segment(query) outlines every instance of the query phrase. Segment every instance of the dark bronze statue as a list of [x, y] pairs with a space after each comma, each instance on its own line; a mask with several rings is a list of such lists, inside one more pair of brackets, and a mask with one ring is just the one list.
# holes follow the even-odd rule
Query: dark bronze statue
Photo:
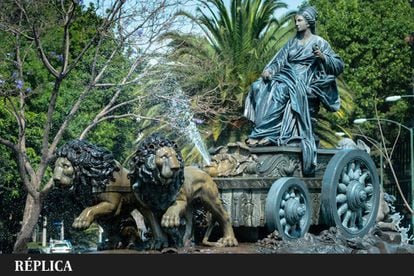
[[[109, 151], [82, 140], [74, 140], [67, 143], [57, 150], [53, 179], [56, 185], [69, 188], [73, 192], [84, 209], [79, 216], [75, 218], [72, 226], [77, 229], [82, 230], [87, 228], [95, 221], [103, 227], [109, 238], [109, 243], [106, 247], [111, 249], [130, 246], [140, 242], [137, 228], [130, 213], [136, 209], [143, 215], [151, 230], [152, 238], [146, 246], [150, 249], [161, 249], [165, 247], [188, 245], [192, 235], [193, 215], [193, 203], [194, 199], [200, 199], [212, 214], [213, 220], [218, 222], [223, 231], [223, 237], [214, 245], [225, 246], [236, 246], [237, 244], [229, 218], [220, 200], [217, 187], [210, 176], [200, 169], [189, 167], [184, 168], [182, 159], [175, 143], [157, 135], [153, 135], [146, 139], [138, 149], [133, 160], [134, 169], [131, 173], [117, 162]], [[180, 235], [179, 226], [184, 215], [186, 223], [184, 237]], [[134, 183], [134, 192], [132, 192], [131, 183]], [[207, 246], [211, 244], [206, 241]]]
[[[207, 210], [211, 212], [213, 223], [218, 222], [222, 229], [223, 237], [215, 244], [219, 246], [237, 246], [238, 243], [234, 235], [229, 216], [225, 210], [219, 196], [218, 188], [210, 176], [202, 170], [195, 167], [185, 167], [176, 145], [174, 142], [156, 134], [149, 137], [142, 142], [137, 150], [133, 160], [134, 166], [133, 170], [130, 174], [134, 192], [139, 202], [143, 205], [152, 210], [153, 216], [146, 217], [150, 222], [152, 230], [157, 233], [162, 233], [155, 238], [156, 243], [155, 247], [165, 247], [171, 239], [167, 234], [163, 232], [179, 227], [183, 218], [186, 226], [184, 237], [184, 245], [188, 245], [192, 236], [193, 226], [194, 206], [193, 202], [197, 199], [201, 200]], [[204, 240], [207, 245], [212, 245]]]
[[76, 229], [82, 230], [87, 228], [95, 221], [103, 227], [108, 236], [109, 240], [108, 248], [117, 248], [122, 240], [128, 239], [123, 234], [122, 224], [125, 220], [132, 219], [130, 216], [131, 211], [139, 207], [131, 190], [128, 175], [129, 171], [124, 168], [117, 162], [109, 151], [82, 140], [73, 140], [60, 147], [57, 152], [53, 177], [55, 185], [69, 188], [74, 194], [84, 209], [79, 216], [76, 217], [72, 225]]
[[328, 42], [315, 34], [316, 10], [312, 7], [307, 7], [298, 11], [295, 17], [295, 21], [297, 32], [296, 36], [287, 42], [277, 53], [265, 68], [260, 79], [253, 83], [246, 99], [244, 115], [254, 123], [254, 127], [246, 143], [251, 146], [281, 145], [300, 144], [303, 152], [303, 165], [305, 174], [311, 174], [316, 166], [316, 143], [313, 131], [316, 113], [318, 112], [320, 103], [329, 111], [337, 111], [341, 105], [335, 79], [343, 70], [343, 61], [331, 48]]

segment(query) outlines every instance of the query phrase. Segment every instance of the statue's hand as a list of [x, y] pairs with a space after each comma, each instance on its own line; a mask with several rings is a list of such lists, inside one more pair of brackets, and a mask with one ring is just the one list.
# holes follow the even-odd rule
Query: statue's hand
[[318, 48], [314, 50], [313, 53], [315, 57], [323, 61], [325, 60], [325, 56], [319, 48]]
[[172, 206], [168, 208], [166, 212], [163, 216], [161, 222], [161, 226], [166, 227], [176, 227], [180, 226], [180, 212], [176, 206]]
[[262, 76], [263, 81], [267, 82], [267, 81], [271, 80], [271, 76], [272, 76], [271, 72], [267, 70], [265, 70], [263, 71], [261, 76]]
[[93, 220], [94, 219], [91, 211], [90, 208], [87, 208], [83, 210], [83, 211], [74, 221], [72, 225], [72, 227], [76, 228], [77, 229], [82, 230], [86, 229], [92, 224]]

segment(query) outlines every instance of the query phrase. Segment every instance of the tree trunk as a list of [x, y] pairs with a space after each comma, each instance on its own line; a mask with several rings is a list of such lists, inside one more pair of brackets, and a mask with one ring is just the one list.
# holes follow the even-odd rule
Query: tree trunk
[[13, 253], [21, 254], [22, 253], [27, 253], [27, 243], [30, 241], [31, 237], [39, 218], [41, 207], [40, 193], [38, 193], [36, 198], [34, 198], [28, 193], [27, 195], [24, 213], [23, 216], [22, 224], [20, 232], [18, 233], [16, 241], [14, 245]]

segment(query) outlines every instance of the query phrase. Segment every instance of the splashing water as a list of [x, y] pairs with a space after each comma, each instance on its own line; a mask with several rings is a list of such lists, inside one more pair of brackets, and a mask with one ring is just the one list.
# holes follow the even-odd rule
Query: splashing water
[[169, 80], [164, 86], [166, 90], [169, 100], [167, 110], [169, 114], [168, 118], [169, 118], [171, 124], [174, 128], [178, 129], [180, 133], [188, 137], [198, 150], [207, 166], [211, 164], [211, 159], [208, 151], [197, 128], [193, 114], [190, 107], [190, 102], [188, 98], [184, 93], [178, 84], [178, 83], [173, 80]]
[[408, 236], [408, 233], [411, 227], [410, 223], [408, 226], [408, 228], [402, 226], [401, 222], [403, 219], [405, 217], [398, 212], [395, 213], [391, 215], [392, 222], [396, 227], [397, 232], [399, 232], [401, 236], [401, 244], [408, 244], [412, 241], [414, 241], [414, 235]]
[[194, 122], [190, 122], [188, 126], [185, 129], [185, 133], [187, 133], [188, 134], [190, 139], [194, 144], [197, 149], [203, 158], [204, 162], [205, 160], [206, 165], [210, 165], [211, 161], [210, 156], [203, 142], [200, 134]]

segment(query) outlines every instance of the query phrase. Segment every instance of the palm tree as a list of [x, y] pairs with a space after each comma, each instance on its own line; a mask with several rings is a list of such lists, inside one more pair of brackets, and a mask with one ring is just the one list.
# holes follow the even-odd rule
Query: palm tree
[[[183, 75], [185, 90], [193, 94], [201, 95], [206, 91], [210, 92], [210, 108], [204, 108], [204, 110], [214, 111], [220, 109], [221, 112], [214, 112], [206, 114], [213, 129], [211, 136], [215, 142], [222, 136], [225, 142], [228, 138], [229, 126], [234, 126], [239, 120], [242, 114], [243, 102], [251, 83], [257, 79], [265, 65], [287, 39], [293, 30], [292, 25], [288, 21], [293, 13], [289, 12], [279, 18], [274, 17], [275, 12], [279, 9], [288, 7], [283, 1], [265, 0], [232, 0], [228, 8], [222, 0], [199, 0], [200, 4], [197, 9], [198, 17], [183, 11], [178, 13], [177, 16], [185, 16], [200, 26], [205, 37], [199, 37], [177, 33], [168, 33], [163, 37], [169, 39], [174, 50], [171, 57], [176, 63], [179, 74]], [[201, 83], [193, 82], [198, 79]]]
[[[241, 81], [239, 88], [244, 91], [236, 91], [244, 93], [246, 89], [262, 70], [264, 65], [275, 52], [275, 45], [287, 35], [291, 33], [291, 29], [286, 27], [285, 23], [289, 20], [292, 13], [287, 14], [278, 19], [274, 17], [276, 10], [287, 7], [287, 5], [281, 1], [267, 0], [235, 0], [231, 1], [230, 8], [226, 7], [223, 0], [199, 0], [202, 5], [197, 8], [197, 12], [201, 15], [195, 17], [187, 12], [182, 12], [178, 14], [188, 17], [200, 26], [204, 34], [214, 51], [221, 59], [226, 61], [227, 67], [227, 73], [229, 77]], [[204, 7], [206, 11], [202, 9]]]

